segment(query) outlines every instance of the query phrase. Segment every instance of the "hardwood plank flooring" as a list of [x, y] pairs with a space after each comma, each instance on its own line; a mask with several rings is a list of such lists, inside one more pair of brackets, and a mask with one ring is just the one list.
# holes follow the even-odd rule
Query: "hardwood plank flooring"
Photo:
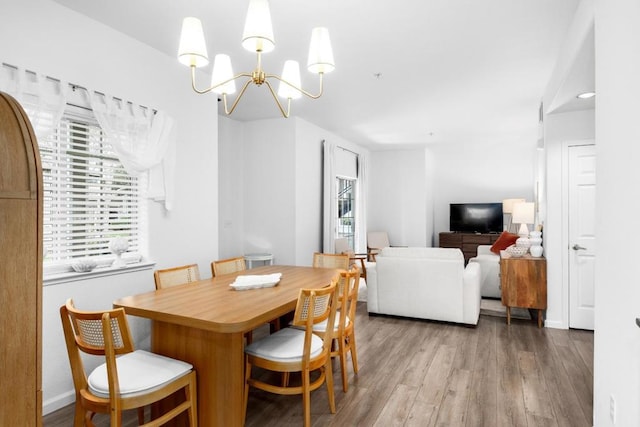
[[[507, 326], [504, 318], [482, 315], [476, 328], [444, 323], [379, 316], [368, 316], [365, 303], [359, 303], [356, 321], [359, 373], [354, 376], [349, 359], [349, 391], [343, 394], [339, 377], [339, 363], [334, 363], [334, 378], [337, 413], [330, 414], [325, 387], [311, 393], [313, 426], [496, 426], [500, 427], [529, 426], [587, 427], [592, 425], [593, 371], [593, 333], [589, 331], [538, 329], [534, 321], [513, 319], [511, 326]], [[300, 396], [278, 396], [252, 389], [250, 393], [246, 423], [248, 427], [279, 426], [298, 426], [302, 424], [302, 405]], [[73, 407], [69, 406], [44, 417], [44, 427], [72, 426]], [[124, 416], [125, 427], [136, 425], [136, 413], [132, 412]], [[109, 425], [107, 416], [96, 415], [95, 422], [98, 427]]]

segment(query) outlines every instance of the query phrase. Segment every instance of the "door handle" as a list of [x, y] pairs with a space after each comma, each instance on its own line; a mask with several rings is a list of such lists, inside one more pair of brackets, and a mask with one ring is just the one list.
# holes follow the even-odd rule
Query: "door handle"
[[588, 249], [577, 244], [574, 244], [572, 248], [572, 249], [576, 251], [580, 250], [584, 250]]

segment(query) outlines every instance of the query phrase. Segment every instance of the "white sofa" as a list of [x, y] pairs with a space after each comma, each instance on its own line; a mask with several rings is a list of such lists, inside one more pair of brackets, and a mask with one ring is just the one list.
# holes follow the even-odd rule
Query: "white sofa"
[[463, 253], [458, 249], [448, 248], [396, 248], [386, 247], [376, 256], [376, 267], [368, 269], [367, 298], [368, 313], [376, 313], [477, 325], [480, 308], [480, 267], [478, 263], [469, 264], [465, 269]]
[[480, 265], [481, 275], [481, 297], [501, 298], [500, 277], [499, 278], [500, 268], [500, 256], [490, 251], [491, 245], [479, 245], [477, 248], [477, 256], [470, 259], [468, 263], [477, 263]]

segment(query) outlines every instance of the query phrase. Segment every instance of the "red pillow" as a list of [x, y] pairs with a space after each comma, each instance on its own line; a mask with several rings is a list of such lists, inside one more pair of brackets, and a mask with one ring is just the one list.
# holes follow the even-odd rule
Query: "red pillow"
[[514, 244], [519, 237], [518, 235], [504, 231], [503, 231], [499, 237], [489, 250], [494, 253], [499, 255], [501, 250], [503, 250], [510, 246]]

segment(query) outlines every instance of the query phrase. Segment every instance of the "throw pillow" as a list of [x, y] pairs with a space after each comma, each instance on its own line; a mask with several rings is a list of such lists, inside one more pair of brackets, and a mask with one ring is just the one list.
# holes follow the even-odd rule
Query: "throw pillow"
[[503, 250], [510, 246], [514, 244], [519, 237], [517, 234], [510, 233], [504, 230], [499, 237], [489, 250], [495, 254], [499, 255], [501, 250]]

